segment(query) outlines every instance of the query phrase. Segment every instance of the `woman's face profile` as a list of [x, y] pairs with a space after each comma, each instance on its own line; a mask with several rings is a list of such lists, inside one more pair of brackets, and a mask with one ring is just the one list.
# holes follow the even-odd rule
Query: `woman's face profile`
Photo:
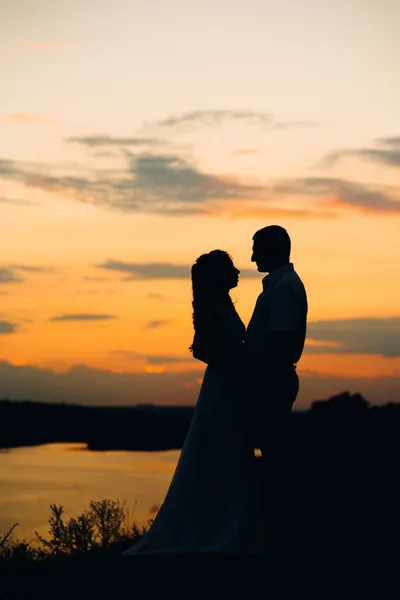
[[224, 290], [228, 291], [238, 285], [240, 271], [235, 266], [232, 260], [228, 256], [225, 262], [224, 260], [220, 267], [220, 272], [217, 274], [220, 278], [220, 283]]
[[228, 253], [217, 250], [201, 256], [192, 268], [192, 277], [194, 282], [197, 282], [197, 285], [216, 293], [227, 293], [231, 289], [238, 285], [240, 271], [235, 266], [231, 258]]

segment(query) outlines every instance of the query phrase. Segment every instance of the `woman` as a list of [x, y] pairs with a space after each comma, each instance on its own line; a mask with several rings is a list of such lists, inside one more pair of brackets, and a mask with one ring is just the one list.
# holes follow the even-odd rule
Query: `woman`
[[220, 250], [214, 250], [199, 257], [192, 268], [194, 341], [191, 347], [194, 357], [208, 364], [191, 422], [174, 475], [164, 501], [151, 527], [141, 540], [126, 551], [123, 555], [148, 554], [160, 554], [258, 552], [262, 551], [263, 524], [257, 495], [253, 449], [245, 441], [242, 425], [239, 386], [239, 372], [245, 329], [228, 293], [238, 284], [239, 271], [228, 254]]

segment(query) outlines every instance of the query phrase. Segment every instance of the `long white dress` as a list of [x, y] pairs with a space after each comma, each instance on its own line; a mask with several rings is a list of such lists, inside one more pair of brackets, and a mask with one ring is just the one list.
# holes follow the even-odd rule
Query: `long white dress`
[[[254, 450], [245, 444], [241, 415], [239, 390], [234, 378], [211, 366], [207, 366], [193, 416], [174, 475], [163, 503], [149, 530], [142, 539], [125, 551], [123, 555], [136, 555], [204, 553], [254, 553], [263, 552], [263, 526], [255, 473]], [[236, 312], [227, 308], [223, 314], [224, 333], [227, 344], [234, 344], [243, 340], [245, 327]]]

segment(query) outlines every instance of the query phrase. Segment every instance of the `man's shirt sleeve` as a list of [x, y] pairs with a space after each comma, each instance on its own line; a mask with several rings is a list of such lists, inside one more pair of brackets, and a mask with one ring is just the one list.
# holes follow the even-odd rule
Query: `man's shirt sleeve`
[[270, 331], [287, 331], [303, 333], [305, 328], [306, 313], [307, 311], [305, 298], [293, 288], [293, 286], [287, 283], [283, 283], [273, 288], [269, 301], [269, 325]]

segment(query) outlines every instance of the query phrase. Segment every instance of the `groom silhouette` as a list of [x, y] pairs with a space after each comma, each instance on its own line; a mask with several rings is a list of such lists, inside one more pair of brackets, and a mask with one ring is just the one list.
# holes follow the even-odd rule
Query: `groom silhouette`
[[268, 273], [262, 280], [263, 290], [258, 298], [246, 332], [245, 343], [246, 371], [244, 387], [245, 411], [249, 440], [253, 447], [260, 449], [262, 457], [261, 462], [267, 543], [277, 545], [283, 543], [283, 524], [280, 517], [287, 498], [282, 497], [284, 476], [283, 459], [286, 449], [285, 434], [289, 416], [299, 390], [299, 381], [296, 368], [304, 347], [308, 306], [305, 287], [290, 261], [291, 241], [287, 231], [279, 225], [271, 225], [257, 231], [253, 236], [252, 261], [256, 263], [259, 272]]

